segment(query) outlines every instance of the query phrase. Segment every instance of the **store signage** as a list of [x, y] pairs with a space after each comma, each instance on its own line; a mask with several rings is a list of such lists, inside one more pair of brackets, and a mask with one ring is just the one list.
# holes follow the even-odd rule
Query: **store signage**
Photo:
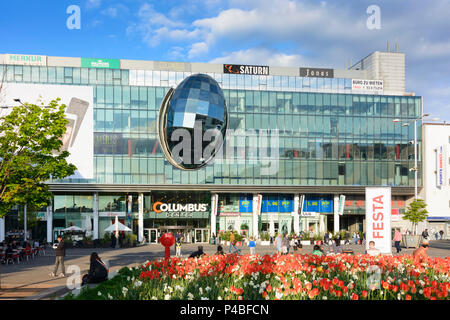
[[310, 77], [329, 78], [333, 78], [334, 76], [334, 69], [313, 68], [300, 68], [300, 77]]
[[86, 68], [101, 68], [116, 69], [120, 69], [120, 60], [114, 59], [99, 59], [85, 58], [81, 58], [81, 67]]
[[165, 212], [165, 217], [168, 218], [193, 218], [193, 213], [191, 212]]
[[397, 208], [393, 208], [391, 211], [391, 221], [396, 222], [400, 220], [399, 217], [399, 209]]
[[444, 152], [444, 146], [439, 146], [437, 149], [437, 165], [436, 163], [437, 171], [437, 186], [440, 187], [445, 186], [445, 178], [444, 161], [445, 163], [444, 157], [445, 159]]
[[391, 250], [391, 187], [368, 187], [365, 192], [366, 200], [366, 249], [368, 249], [370, 240], [375, 242], [375, 247], [381, 251], [381, 253], [390, 254]]
[[227, 64], [223, 64], [223, 69], [224, 73], [231, 74], [237, 74], [256, 75], [269, 75], [269, 67], [267, 66], [242, 65]]
[[161, 202], [158, 201], [153, 204], [153, 211], [157, 213], [166, 212], [203, 212], [207, 211], [207, 204], [168, 204]]
[[122, 133], [94, 133], [94, 154], [123, 154], [123, 138]]
[[383, 92], [383, 81], [381, 80], [372, 80], [356, 79], [352, 79], [352, 90], [355, 91], [368, 91], [379, 92]]
[[4, 60], [4, 64], [23, 65], [45, 66], [47, 66], [47, 56], [35, 55], [28, 55], [10, 54], [6, 54]]
[[302, 212], [300, 215], [303, 217], [318, 217], [319, 215], [319, 213], [317, 212]]

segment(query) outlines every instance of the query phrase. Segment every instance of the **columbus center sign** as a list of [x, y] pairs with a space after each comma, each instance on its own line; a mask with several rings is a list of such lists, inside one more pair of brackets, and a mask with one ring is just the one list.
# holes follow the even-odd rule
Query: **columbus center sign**
[[370, 240], [375, 242], [375, 247], [385, 254], [390, 254], [392, 245], [391, 242], [391, 187], [377, 187], [369, 188], [366, 188], [366, 249], [368, 249]]
[[155, 213], [168, 212], [203, 212], [207, 211], [207, 204], [168, 204], [158, 201], [153, 204], [153, 210]]

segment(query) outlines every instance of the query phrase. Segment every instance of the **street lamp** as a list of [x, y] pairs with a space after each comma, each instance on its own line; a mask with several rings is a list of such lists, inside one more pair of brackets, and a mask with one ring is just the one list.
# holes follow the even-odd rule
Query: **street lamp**
[[[417, 188], [418, 190], [417, 181], [418, 166], [417, 161], [417, 122], [418, 120], [422, 120], [426, 117], [430, 116], [430, 114], [426, 113], [428, 114], [424, 114], [419, 118], [415, 119], [411, 121], [402, 121], [399, 119], [394, 119], [391, 121], [396, 122], [403, 122], [402, 126], [409, 126], [413, 121], [414, 123], [414, 140], [410, 141], [409, 140], [409, 144], [414, 144], [414, 167], [409, 169], [409, 171], [414, 171], [415, 177], [415, 200], [417, 200], [418, 196]], [[433, 121], [437, 121], [440, 119], [438, 118], [434, 118], [429, 120]]]

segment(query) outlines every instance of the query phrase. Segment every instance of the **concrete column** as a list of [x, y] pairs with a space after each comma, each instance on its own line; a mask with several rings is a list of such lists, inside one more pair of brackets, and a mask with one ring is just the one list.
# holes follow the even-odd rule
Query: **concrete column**
[[144, 240], [144, 223], [143, 219], [144, 203], [144, 198], [143, 193], [139, 193], [138, 200], [138, 241], [141, 242]]
[[46, 211], [47, 218], [46, 216], [47, 222], [47, 243], [53, 243], [53, 216], [52, 207], [52, 203], [48, 206], [47, 207], [47, 213]]
[[294, 221], [294, 233], [297, 234], [299, 233], [299, 214], [300, 198], [299, 194], [295, 194], [294, 197], [294, 211], [293, 215]]
[[99, 226], [98, 228], [99, 222], [99, 217], [98, 208], [99, 202], [98, 193], [94, 193], [93, 213], [93, 238], [94, 240], [99, 239]]
[[211, 217], [210, 221], [211, 237], [213, 234], [217, 236], [216, 223], [217, 219], [216, 221], [218, 206], [218, 194], [211, 194]]
[[340, 230], [339, 223], [339, 203], [339, 195], [335, 195], [334, 198], [334, 233], [340, 232], [338, 231]]
[[0, 242], [4, 241], [5, 239], [5, 220], [6, 218], [4, 217], [2, 218], [0, 218]]
[[253, 232], [252, 236], [256, 237], [254, 238], [259, 238], [258, 230], [259, 226], [259, 215], [257, 214], [258, 206], [258, 194], [253, 194], [253, 199], [252, 204], [253, 204], [252, 208], [253, 216]]

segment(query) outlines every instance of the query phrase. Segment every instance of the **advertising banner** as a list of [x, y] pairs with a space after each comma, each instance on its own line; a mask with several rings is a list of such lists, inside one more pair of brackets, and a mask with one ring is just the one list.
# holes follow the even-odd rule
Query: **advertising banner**
[[390, 254], [392, 245], [391, 240], [391, 187], [367, 187], [365, 192], [366, 200], [366, 249], [368, 249], [370, 240], [375, 242], [375, 248], [379, 249], [381, 253]]
[[339, 215], [343, 215], [345, 206], [345, 197], [346, 199], [345, 195], [340, 195], [339, 199], [339, 203], [338, 210]]
[[333, 211], [333, 201], [331, 200], [320, 200], [320, 212], [323, 213], [332, 213]]
[[372, 80], [356, 79], [352, 79], [352, 91], [368, 91], [382, 93], [383, 91], [383, 81], [381, 80]]
[[75, 174], [67, 178], [82, 179], [93, 179], [93, 92], [93, 88], [89, 86], [61, 85], [28, 84], [16, 83], [5, 83], [2, 89], [2, 98], [0, 102], [0, 106], [17, 106], [21, 104], [13, 100], [18, 98], [23, 103], [42, 104], [47, 105], [52, 99], [61, 98], [60, 103], [66, 105], [66, 119], [69, 121], [66, 132], [62, 139], [63, 143], [62, 151], [68, 151], [70, 154], [66, 161], [73, 164], [78, 168]]
[[439, 187], [445, 186], [445, 179], [446, 181], [445, 174], [445, 158], [446, 160], [445, 151], [445, 147], [440, 145], [437, 149], [437, 160], [436, 164], [437, 180], [436, 185]]
[[249, 197], [241, 197], [241, 198], [239, 202], [239, 212], [244, 213], [251, 213], [252, 211], [252, 199]]
[[396, 222], [400, 220], [399, 213], [399, 209], [397, 208], [393, 208], [391, 211], [391, 220], [392, 222]]

